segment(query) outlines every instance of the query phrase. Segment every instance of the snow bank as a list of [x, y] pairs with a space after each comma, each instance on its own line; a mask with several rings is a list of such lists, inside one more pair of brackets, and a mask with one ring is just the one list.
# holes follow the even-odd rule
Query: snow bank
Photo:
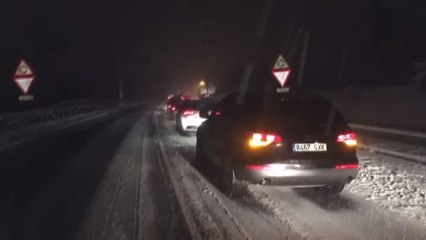
[[357, 178], [346, 187], [352, 192], [355, 193], [384, 207], [397, 212], [402, 215], [421, 222], [426, 226], [426, 165], [408, 162], [400, 159], [382, 155], [378, 155], [367, 151], [359, 151], [360, 168]]
[[354, 123], [358, 123], [383, 126], [391, 126], [400, 128], [426, 130], [426, 91], [412, 86], [395, 86], [393, 87], [368, 88], [360, 88], [354, 87], [339, 91], [325, 91], [320, 93], [321, 95], [332, 100], [342, 113], [347, 120]]

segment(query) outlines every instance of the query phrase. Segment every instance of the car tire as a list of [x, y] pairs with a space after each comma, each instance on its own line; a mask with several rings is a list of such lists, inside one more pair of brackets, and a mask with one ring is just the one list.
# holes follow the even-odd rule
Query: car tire
[[175, 129], [177, 133], [183, 136], [187, 135], [186, 134], [184, 130], [183, 129], [181, 121], [178, 119], [176, 119]]
[[319, 189], [320, 193], [323, 195], [336, 195], [340, 193], [344, 190], [345, 184], [342, 184], [338, 183], [340, 184], [335, 184], [320, 188]]
[[247, 191], [247, 185], [240, 181], [236, 178], [233, 170], [230, 166], [226, 166], [223, 170], [222, 174], [220, 174], [219, 179], [217, 186], [220, 191], [225, 195], [231, 198], [240, 198], [244, 196]]
[[171, 121], [173, 120], [173, 115], [171, 113], [167, 113], [167, 119]]
[[191, 163], [193, 166], [201, 172], [203, 172], [201, 168], [202, 167], [204, 162], [206, 161], [206, 157], [204, 153], [202, 145], [202, 141], [198, 138], [197, 137], [196, 146], [196, 151], [195, 158]]

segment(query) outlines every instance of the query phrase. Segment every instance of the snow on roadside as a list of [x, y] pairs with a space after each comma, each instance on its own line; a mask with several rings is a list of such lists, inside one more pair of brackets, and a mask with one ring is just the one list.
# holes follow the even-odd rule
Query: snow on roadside
[[358, 153], [360, 164], [359, 172], [357, 178], [347, 186], [348, 190], [366, 199], [377, 203], [383, 207], [420, 222], [426, 226], [426, 165], [418, 163], [411, 162], [388, 156], [361, 150]]

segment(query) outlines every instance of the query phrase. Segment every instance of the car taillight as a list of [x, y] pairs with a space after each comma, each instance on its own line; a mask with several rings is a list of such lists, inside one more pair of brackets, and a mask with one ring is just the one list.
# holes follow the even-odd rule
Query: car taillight
[[254, 148], [256, 148], [265, 147], [275, 143], [276, 144], [280, 143], [282, 142], [282, 138], [279, 135], [271, 133], [253, 133], [250, 138], [248, 142], [249, 147]]
[[245, 166], [249, 169], [255, 171], [262, 171], [266, 169], [267, 167], [267, 165], [247, 165], [249, 166]]
[[340, 134], [339, 134], [337, 138], [337, 142], [342, 142], [346, 144], [348, 146], [353, 146], [357, 145], [357, 142], [355, 133], [351, 132], [350, 133]]
[[358, 167], [358, 164], [339, 164], [335, 166], [335, 169], [358, 169], [359, 165]]
[[177, 110], [176, 109], [176, 107], [172, 106], [171, 109], [173, 111]]
[[189, 116], [195, 115], [197, 113], [195, 111], [189, 110], [185, 110], [184, 112], [183, 110], [182, 116], [185, 118]]

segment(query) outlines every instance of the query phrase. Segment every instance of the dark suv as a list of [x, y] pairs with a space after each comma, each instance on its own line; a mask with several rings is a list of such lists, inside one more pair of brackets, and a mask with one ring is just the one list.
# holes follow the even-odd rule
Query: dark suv
[[277, 101], [267, 101], [262, 97], [252, 94], [245, 94], [235, 93], [223, 98], [213, 109], [203, 109], [199, 115], [209, 118], [199, 128], [197, 132], [197, 140], [195, 165], [204, 171], [213, 173], [215, 183], [226, 193], [230, 194], [243, 182], [251, 184], [292, 186], [293, 187], [314, 187], [328, 193], [335, 194], [341, 192], [346, 184], [356, 177], [358, 170], [358, 160], [356, 156], [356, 142], [355, 135], [337, 109], [328, 101], [318, 96], [307, 94], [289, 94]]

